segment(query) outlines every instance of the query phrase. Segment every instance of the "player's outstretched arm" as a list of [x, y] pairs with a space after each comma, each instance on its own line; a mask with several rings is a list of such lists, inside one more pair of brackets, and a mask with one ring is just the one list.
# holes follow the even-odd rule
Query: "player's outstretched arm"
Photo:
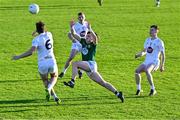
[[88, 28], [91, 33], [92, 31], [93, 38], [95, 39], [93, 39], [95, 44], [98, 44], [99, 39], [98, 39], [97, 35], [93, 30], [90, 23], [88, 21]]
[[91, 29], [92, 34], [94, 39], [92, 40], [94, 40], [94, 44], [98, 44], [98, 40], [99, 40], [95, 32]]
[[76, 34], [73, 35], [70, 31], [68, 34], [68, 37], [72, 42], [76, 42], [76, 40], [80, 41], [81, 38], [79, 38], [81, 37]]
[[165, 58], [165, 52], [163, 51], [161, 51], [160, 62], [160, 71], [163, 72], [164, 70]]
[[87, 26], [90, 32], [92, 30], [91, 25], [87, 20], [88, 24], [88, 26]]
[[75, 39], [72, 35], [70, 31], [68, 34], [68, 38], [73, 42], [75, 42]]
[[29, 50], [19, 55], [15, 56], [12, 57], [12, 60], [16, 60], [30, 56], [31, 56], [36, 49], [35, 45], [34, 47], [33, 45]]
[[74, 24], [75, 24], [74, 20], [71, 20], [70, 23], [70, 32], [71, 30], [70, 35], [68, 32], [68, 36], [70, 40], [74, 41], [74, 39], [79, 40], [80, 42], [81, 37], [77, 34], [76, 33], [74, 29]]
[[136, 54], [135, 53], [135, 58], [138, 58], [144, 56], [146, 53], [146, 49], [143, 49], [143, 50]]

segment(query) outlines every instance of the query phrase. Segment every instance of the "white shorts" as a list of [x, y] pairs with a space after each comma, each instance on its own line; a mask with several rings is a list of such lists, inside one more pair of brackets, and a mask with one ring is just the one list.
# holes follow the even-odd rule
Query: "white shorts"
[[58, 72], [58, 68], [56, 62], [56, 60], [52, 59], [45, 59], [47, 60], [39, 61], [38, 64], [38, 70], [41, 74], [45, 74], [54, 73]]
[[154, 64], [154, 67], [152, 71], [154, 71], [158, 70], [160, 63], [160, 61], [159, 60], [147, 61], [147, 60], [142, 63], [146, 66], [148, 66], [150, 64]]
[[91, 71], [86, 73], [89, 75], [94, 72], [97, 72], [97, 63], [94, 61], [84, 61], [87, 62], [88, 65]]
[[72, 45], [71, 49], [74, 49], [78, 51], [79, 52], [81, 52], [82, 46], [79, 41], [74, 42], [76, 43], [72, 43]]

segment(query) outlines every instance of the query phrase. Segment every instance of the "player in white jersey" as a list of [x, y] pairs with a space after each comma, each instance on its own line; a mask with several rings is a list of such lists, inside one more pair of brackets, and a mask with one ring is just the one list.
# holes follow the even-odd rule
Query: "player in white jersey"
[[[53, 38], [51, 33], [46, 31], [45, 30], [45, 25], [42, 21], [36, 23], [36, 31], [39, 35], [34, 38], [32, 42], [32, 47], [26, 52], [22, 54], [17, 56], [13, 56], [12, 60], [17, 60], [26, 57], [31, 56], [35, 51], [37, 48], [38, 56], [38, 70], [42, 80], [45, 87], [46, 93], [46, 99], [49, 101], [51, 95], [53, 96], [55, 101], [59, 104], [59, 99], [56, 94], [53, 88], [57, 81], [58, 70], [55, 57], [53, 51]], [[51, 77], [49, 82], [48, 80], [48, 73]], [[32, 33], [35, 34], [35, 33], [36, 32]]]
[[98, 2], [100, 6], [102, 6], [103, 0], [97, 0], [97, 2]]
[[[90, 24], [86, 21], [85, 20], [85, 14], [81, 12], [79, 13], [78, 14], [78, 22], [74, 23], [76, 22], [72, 21], [70, 23], [71, 32], [67, 34], [69, 35], [68, 36], [70, 39], [71, 41], [71, 34], [72, 32], [76, 34], [74, 35], [78, 35], [78, 37], [85, 38], [86, 34], [87, 34], [88, 30], [92, 29], [91, 28]], [[62, 78], [66, 72], [66, 71], [71, 63], [73, 59], [78, 52], [80, 52], [81, 48], [81, 45], [77, 39], [76, 41], [72, 41], [71, 53], [70, 54], [69, 58], [68, 58], [62, 71], [59, 75], [60, 78]], [[79, 73], [79, 78], [81, 78], [82, 74], [82, 72], [81, 71], [77, 72]]]
[[156, 7], [160, 7], [160, 0], [155, 0], [156, 4]]
[[137, 88], [137, 90], [136, 95], [140, 95], [141, 89], [141, 75], [139, 75], [143, 72], [145, 72], [149, 83], [151, 87], [151, 89], [149, 95], [150, 96], [156, 94], [155, 85], [154, 87], [153, 78], [151, 72], [156, 71], [160, 66], [160, 70], [161, 72], [164, 71], [165, 55], [165, 50], [163, 41], [157, 37], [157, 35], [159, 31], [159, 29], [157, 25], [152, 25], [150, 28], [150, 36], [152, 37], [147, 38], [144, 44], [144, 49], [140, 52], [135, 55], [135, 59], [136, 58], [140, 57], [146, 54], [146, 56], [145, 60], [135, 71], [135, 77]]

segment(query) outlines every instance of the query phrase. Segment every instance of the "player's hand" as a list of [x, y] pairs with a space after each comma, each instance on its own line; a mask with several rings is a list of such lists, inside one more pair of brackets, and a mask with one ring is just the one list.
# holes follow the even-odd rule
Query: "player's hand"
[[37, 32], [35, 31], [34, 32], [33, 30], [32, 35], [34, 38], [37, 34]]
[[88, 25], [89, 26], [87, 26], [90, 31], [91, 29], [91, 25], [87, 20]]
[[164, 70], [164, 66], [160, 66], [160, 71], [163, 72]]
[[72, 27], [75, 23], [76, 22], [72, 19], [70, 22], [70, 28], [72, 28]]
[[14, 56], [13, 55], [12, 60], [18, 60], [19, 58], [19, 56]]

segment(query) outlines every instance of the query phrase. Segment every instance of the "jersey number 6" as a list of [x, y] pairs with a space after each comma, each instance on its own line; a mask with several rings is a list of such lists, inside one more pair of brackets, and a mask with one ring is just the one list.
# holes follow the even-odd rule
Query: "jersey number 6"
[[46, 49], [48, 50], [52, 48], [52, 44], [50, 43], [50, 39], [48, 39], [45, 44]]

